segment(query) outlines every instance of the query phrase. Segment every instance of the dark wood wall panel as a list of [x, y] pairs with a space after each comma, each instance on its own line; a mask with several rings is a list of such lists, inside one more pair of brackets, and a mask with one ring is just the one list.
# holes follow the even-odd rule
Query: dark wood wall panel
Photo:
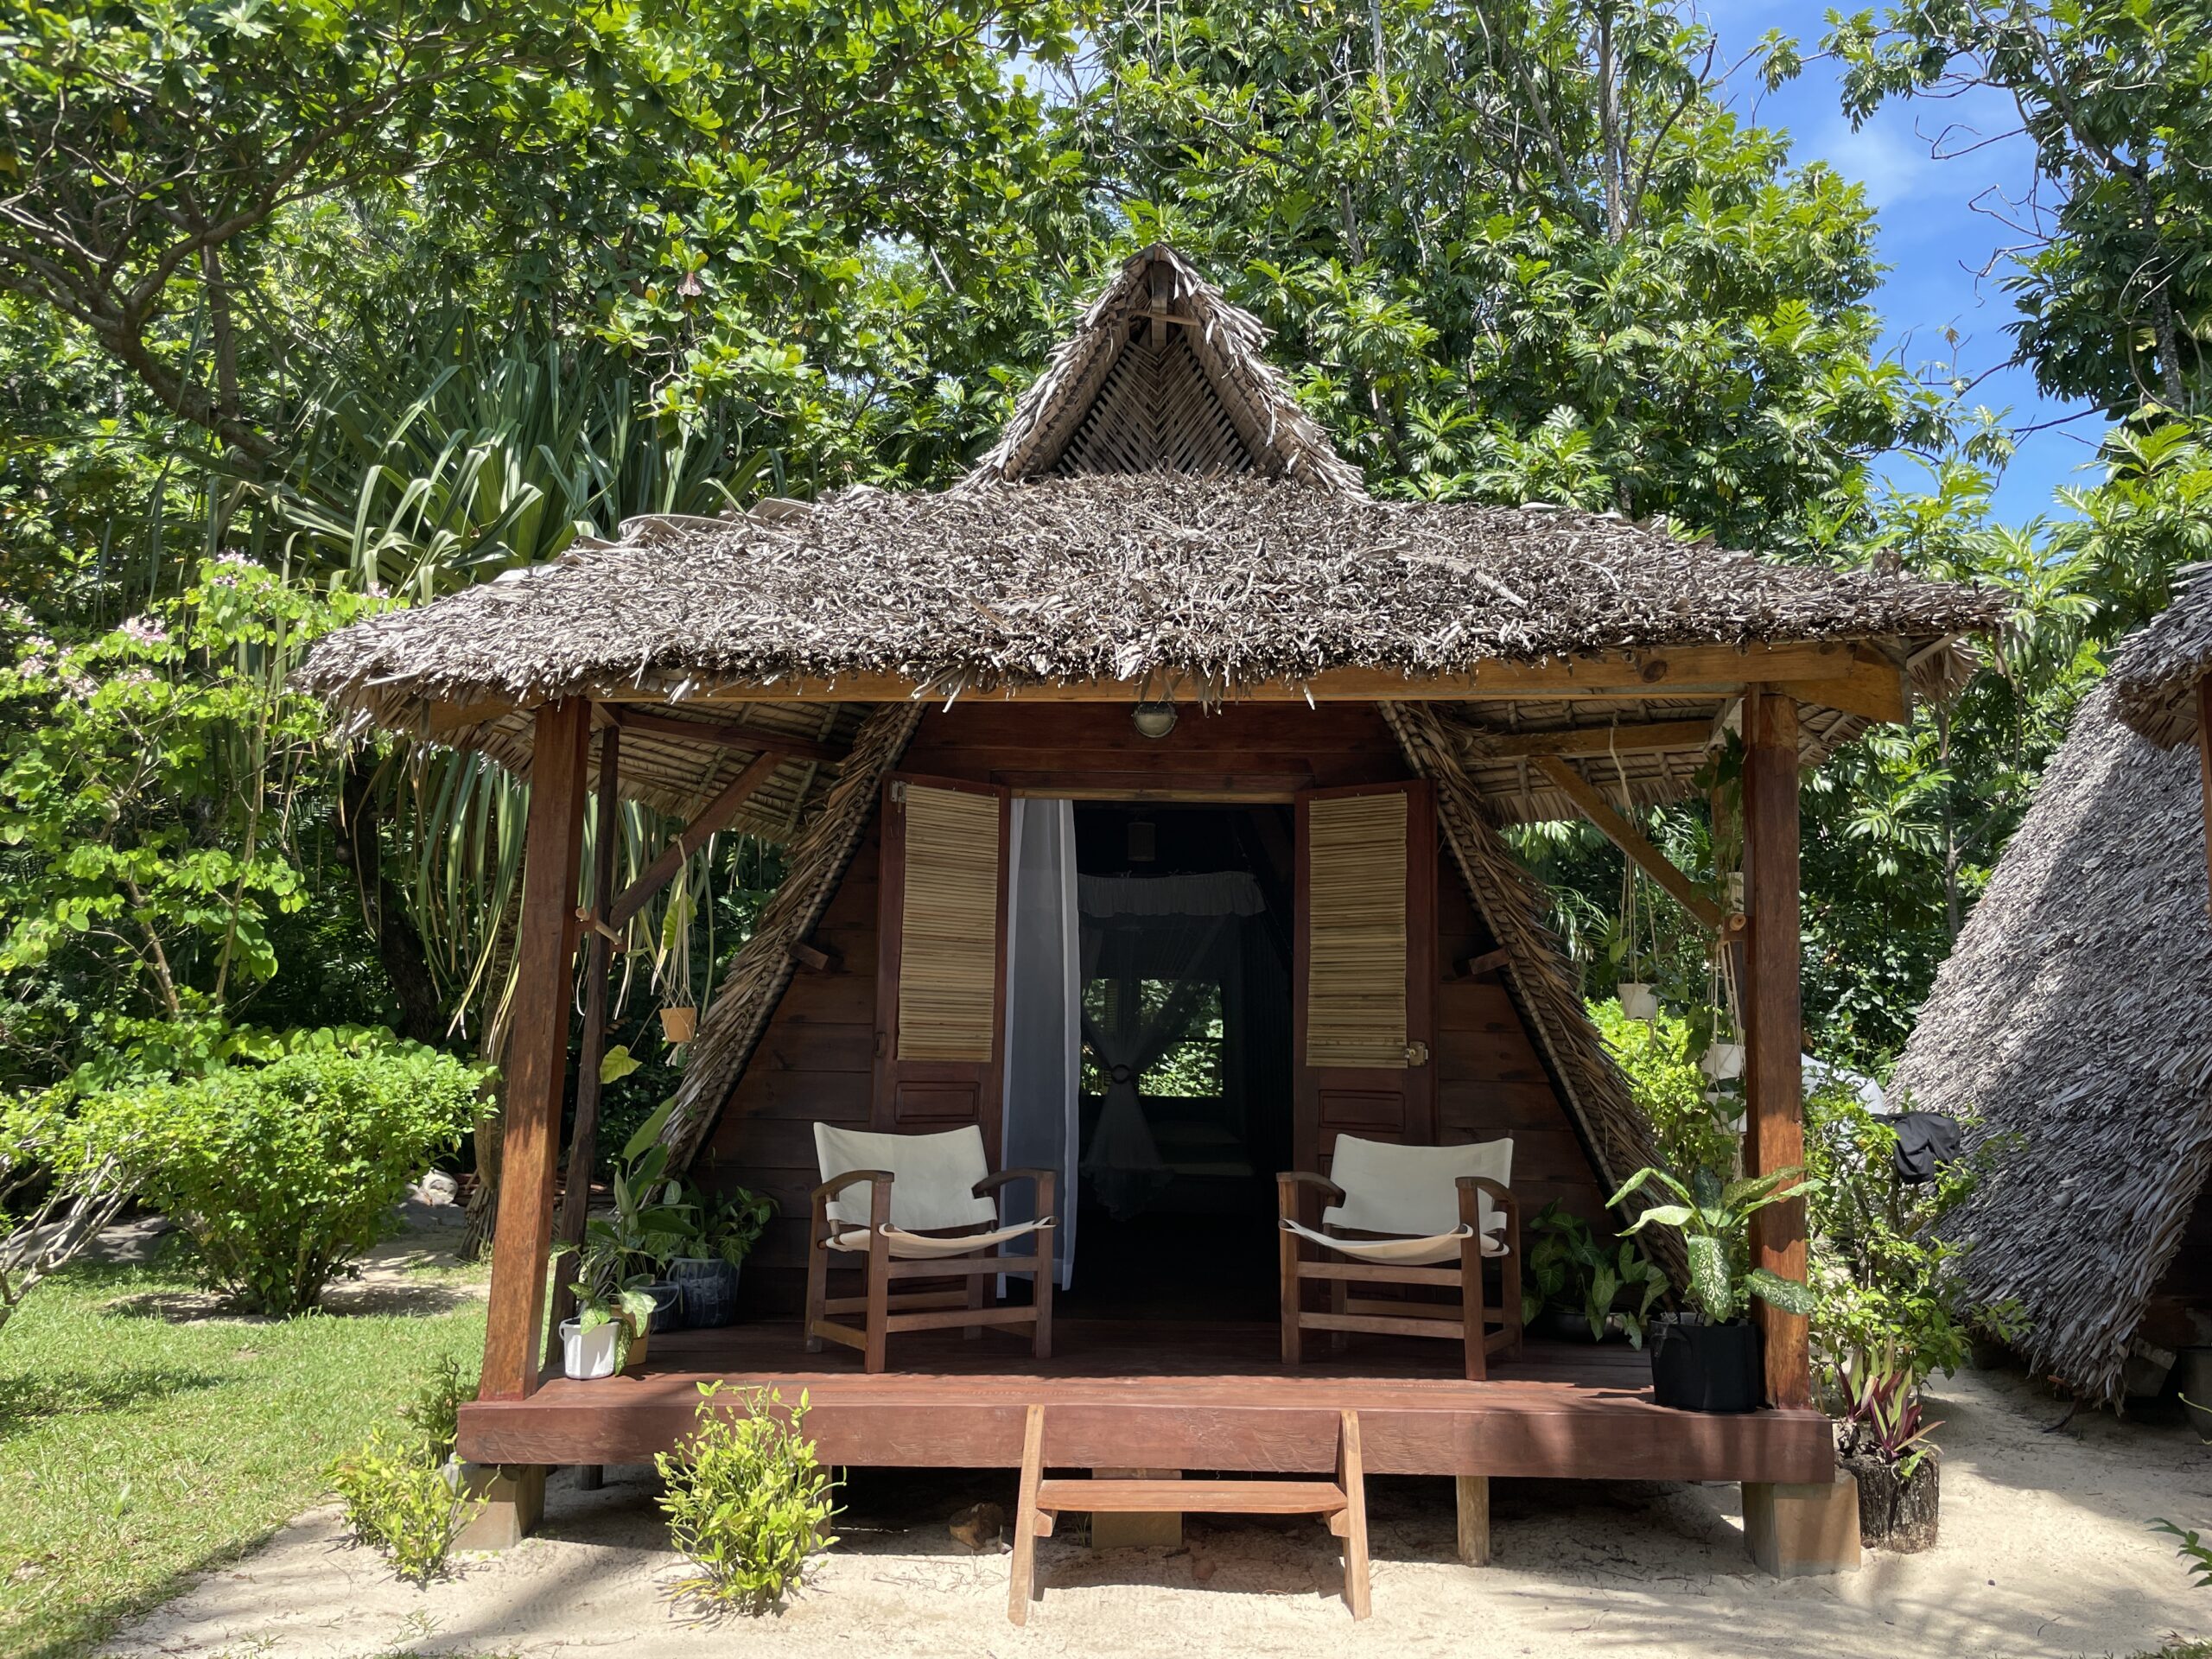
[[869, 1124], [874, 1033], [879, 842], [872, 827], [811, 938], [837, 958], [830, 972], [798, 971], [780, 1001], [747, 1070], [734, 1089], [709, 1141], [701, 1179], [760, 1191], [775, 1200], [779, 1211], [742, 1270], [740, 1302], [750, 1315], [795, 1314], [804, 1297], [804, 1232], [810, 1192], [818, 1180], [811, 1126], [817, 1120], [864, 1130]]
[[1105, 791], [1255, 790], [1287, 796], [1299, 789], [1402, 780], [1410, 773], [1394, 734], [1370, 704], [1241, 704], [1211, 713], [1187, 705], [1167, 738], [1150, 741], [1135, 733], [1127, 705], [1079, 703], [1043, 705], [978, 699], [924, 717], [901, 770], [1040, 789], [1061, 789], [1074, 777]]
[[1604, 1221], [1604, 1197], [1576, 1131], [1556, 1096], [1498, 973], [1459, 978], [1455, 965], [1492, 947], [1446, 850], [1437, 886], [1441, 974], [1437, 1007], [1438, 1117], [1443, 1141], [1478, 1141], [1510, 1135], [1514, 1140], [1514, 1185], [1526, 1217], [1554, 1201], [1596, 1226]]

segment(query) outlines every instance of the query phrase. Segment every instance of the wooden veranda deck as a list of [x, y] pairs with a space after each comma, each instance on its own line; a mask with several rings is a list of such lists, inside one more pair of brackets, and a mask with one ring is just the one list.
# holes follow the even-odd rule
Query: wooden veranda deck
[[702, 1382], [779, 1388], [787, 1403], [809, 1396], [806, 1431], [827, 1463], [857, 1466], [1019, 1467], [1028, 1405], [1049, 1408], [1048, 1461], [1058, 1466], [1306, 1472], [1333, 1468], [1342, 1410], [1359, 1413], [1370, 1473], [1763, 1482], [1827, 1482], [1835, 1466], [1828, 1419], [1807, 1408], [1731, 1416], [1679, 1412], [1652, 1403], [1646, 1357], [1630, 1350], [1530, 1341], [1522, 1357], [1493, 1361], [1491, 1379], [1472, 1383], [1450, 1375], [1438, 1344], [1373, 1337], [1290, 1372], [1281, 1366], [1275, 1325], [1076, 1319], [1058, 1325], [1054, 1357], [1039, 1363], [1003, 1335], [916, 1334], [893, 1343], [890, 1371], [870, 1376], [845, 1352], [804, 1353], [796, 1321], [656, 1335], [639, 1374], [586, 1383], [553, 1376], [526, 1400], [466, 1403], [460, 1415], [460, 1455], [480, 1464], [567, 1465], [638, 1462], [674, 1446], [691, 1425]]

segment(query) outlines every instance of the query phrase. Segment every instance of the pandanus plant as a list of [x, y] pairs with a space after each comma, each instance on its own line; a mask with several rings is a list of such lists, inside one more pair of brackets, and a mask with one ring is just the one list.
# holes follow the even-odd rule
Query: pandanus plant
[[1688, 1298], [1712, 1324], [1732, 1322], [1755, 1296], [1793, 1315], [1808, 1315], [1815, 1309], [1815, 1295], [1806, 1284], [1783, 1278], [1764, 1268], [1745, 1267], [1745, 1243], [1751, 1217], [1765, 1208], [1807, 1195], [1815, 1186], [1796, 1166], [1726, 1183], [1711, 1171], [1697, 1171], [1688, 1184], [1668, 1172], [1648, 1166], [1635, 1173], [1608, 1201], [1617, 1207], [1630, 1197], [1654, 1183], [1675, 1195], [1677, 1201], [1650, 1205], [1624, 1234], [1627, 1237], [1654, 1225], [1675, 1228], [1683, 1236], [1689, 1273]]

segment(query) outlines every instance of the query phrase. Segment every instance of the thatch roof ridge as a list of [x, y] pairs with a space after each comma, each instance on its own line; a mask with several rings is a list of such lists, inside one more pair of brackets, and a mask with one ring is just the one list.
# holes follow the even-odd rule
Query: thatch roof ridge
[[997, 441], [959, 487], [1028, 479], [1052, 467], [1135, 321], [1163, 303], [1191, 316], [1196, 349], [1216, 394], [1239, 429], [1257, 473], [1357, 493], [1363, 488], [1359, 469], [1342, 459], [1323, 429], [1297, 403], [1286, 378], [1263, 354], [1268, 332], [1255, 316], [1231, 303], [1173, 249], [1156, 243], [1131, 257], [1087, 306], [1074, 332], [1058, 347], [1043, 373], [1026, 389]]
[[2164, 748], [2195, 737], [2198, 726], [2196, 690], [2201, 680], [2212, 671], [2212, 564], [2200, 563], [2183, 568], [2169, 607], [2128, 639], [2115, 657], [2109, 675], [2119, 718], [2145, 738]]
[[721, 684], [893, 672], [936, 694], [1024, 683], [1161, 677], [1193, 699], [1340, 668], [1378, 669], [1417, 677], [1587, 653], [1700, 644], [1808, 643], [1884, 637], [1931, 640], [1995, 626], [2006, 608], [1997, 593], [1879, 573], [1783, 563], [1682, 541], [1611, 514], [1378, 499], [1252, 479], [1096, 475], [912, 495], [855, 488], [809, 508], [783, 503], [776, 518], [635, 525], [621, 544], [584, 550], [423, 607], [372, 617], [320, 641], [299, 677], [308, 688], [386, 728], [423, 729], [432, 704], [526, 703], [569, 695], [685, 696]]
[[2202, 1011], [2212, 1003], [2212, 943], [2196, 763], [2193, 753], [2158, 751], [2120, 722], [2108, 686], [2086, 699], [2026, 817], [1938, 977], [1895, 1076], [1923, 1109], [1980, 1114], [1977, 1137], [2017, 1135], [1994, 1176], [1953, 1217], [1949, 1230], [1975, 1241], [1964, 1271], [1978, 1300], [2018, 1299], [2031, 1322], [2025, 1351], [2037, 1370], [2060, 1376], [2092, 1402], [2116, 1397], [2129, 1344], [2212, 1166], [2212, 1046], [2203, 1039]]

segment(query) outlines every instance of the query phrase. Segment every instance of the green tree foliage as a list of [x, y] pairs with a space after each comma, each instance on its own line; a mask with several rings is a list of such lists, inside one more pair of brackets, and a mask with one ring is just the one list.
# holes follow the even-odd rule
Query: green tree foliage
[[[1900, 443], [1936, 443], [1946, 424], [1939, 400], [1877, 355], [1872, 212], [1859, 188], [1822, 164], [1792, 165], [1784, 135], [1744, 124], [1726, 106], [1710, 32], [1664, 0], [1559, 0], [1477, 10], [1408, 0], [1361, 6], [1188, 0], [1121, 10], [1100, 28], [1102, 73], [1084, 111], [1084, 134], [1141, 234], [1163, 233], [1192, 250], [1277, 332], [1300, 396], [1383, 489], [1429, 495], [1565, 500], [1711, 529], [1732, 544], [1783, 550], [1831, 544], [1853, 519], [1866, 457]], [[1764, 48], [1768, 73], [1789, 73], [1793, 57], [1779, 41]]]
[[362, 597], [283, 580], [235, 555], [208, 561], [185, 596], [76, 644], [59, 642], [12, 615], [12, 660], [0, 673], [0, 838], [10, 880], [0, 885], [0, 1016], [8, 1025], [8, 1068], [16, 1080], [42, 1082], [73, 1068], [86, 1084], [194, 1069], [217, 1052], [232, 1022], [276, 976], [281, 925], [311, 905], [307, 847], [319, 830], [332, 747], [327, 711], [285, 682], [312, 639], [372, 607]]
[[2201, 0], [1903, 0], [1883, 10], [1832, 18], [1827, 46], [1846, 63], [1845, 109], [1856, 120], [1891, 97], [1948, 99], [1987, 88], [2011, 102], [2036, 153], [2040, 188], [2024, 209], [2031, 245], [2004, 283], [2017, 300], [2016, 351], [2049, 394], [2122, 413], [2150, 400], [2174, 411], [2203, 410], [2208, 385], [2205, 344], [2212, 307], [2212, 180], [2204, 163], [2212, 149], [2212, 10]]

